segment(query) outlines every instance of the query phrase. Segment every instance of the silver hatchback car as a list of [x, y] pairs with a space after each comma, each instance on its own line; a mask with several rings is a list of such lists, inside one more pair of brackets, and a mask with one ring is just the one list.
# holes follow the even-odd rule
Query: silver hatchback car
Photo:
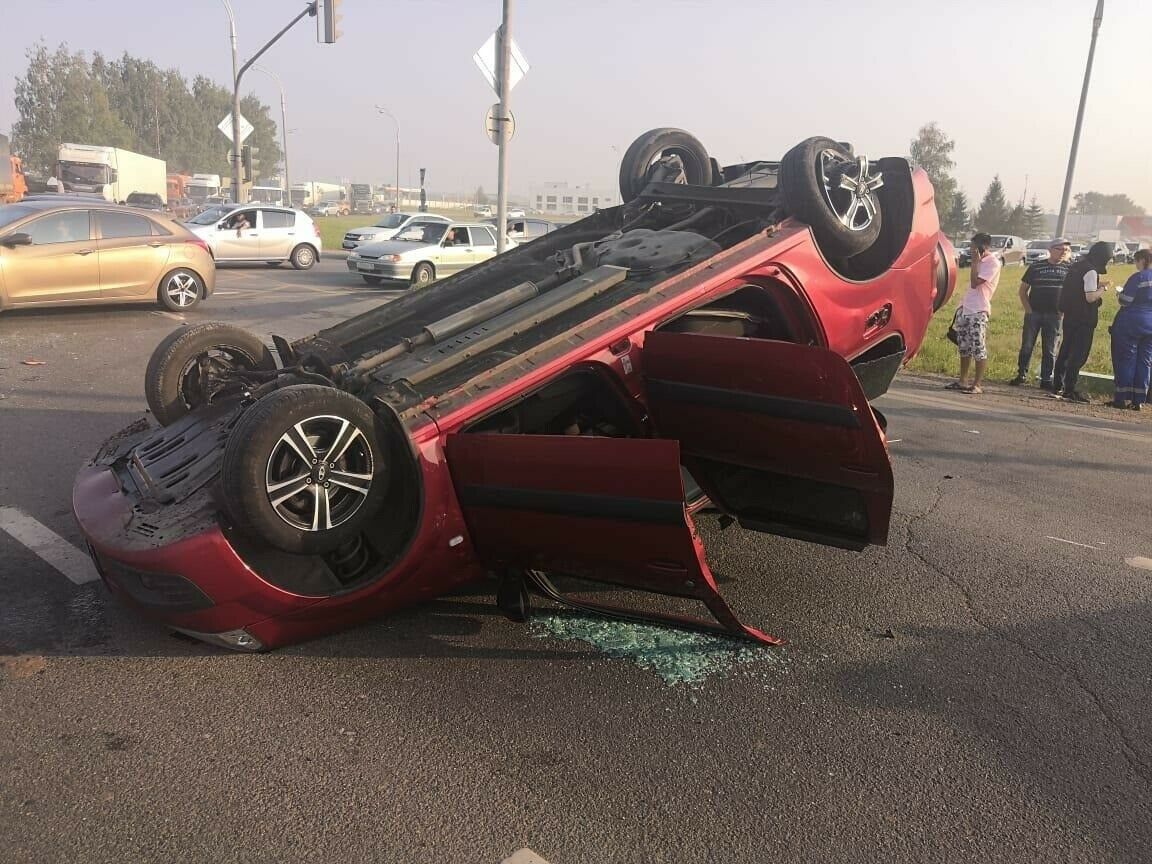
[[423, 287], [442, 277], [456, 273], [498, 254], [495, 227], [486, 223], [426, 223], [413, 225], [400, 232], [394, 239], [361, 245], [350, 253], [346, 260], [348, 270], [358, 274], [369, 284], [376, 285], [385, 280], [405, 281], [416, 287]]
[[269, 264], [288, 262], [296, 269], [305, 270], [312, 268], [322, 252], [321, 236], [318, 228], [311, 218], [301, 211], [274, 205], [249, 204], [236, 207], [221, 217], [217, 211], [207, 211], [184, 224], [188, 229], [207, 242], [217, 263], [250, 262], [265, 262]]

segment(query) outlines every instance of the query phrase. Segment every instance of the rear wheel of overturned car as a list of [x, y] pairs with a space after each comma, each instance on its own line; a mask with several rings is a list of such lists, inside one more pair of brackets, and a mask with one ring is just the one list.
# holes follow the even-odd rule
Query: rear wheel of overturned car
[[375, 286], [381, 284], [382, 280], [382, 277], [370, 276], [361, 274], [363, 281], [369, 285]]
[[160, 284], [157, 295], [160, 304], [169, 311], [180, 313], [187, 311], [197, 305], [204, 296], [205, 286], [201, 277], [189, 269], [179, 268], [165, 275]]
[[677, 156], [683, 167], [682, 181], [691, 185], [712, 185], [712, 165], [707, 152], [699, 140], [684, 130], [673, 128], [657, 128], [642, 134], [630, 145], [621, 162], [619, 177], [619, 185], [622, 201], [626, 203], [637, 197], [649, 181], [649, 168], [662, 157]]
[[412, 286], [418, 288], [425, 287], [431, 284], [435, 279], [435, 270], [432, 264], [424, 262], [417, 265], [412, 272], [411, 281]]
[[181, 418], [190, 411], [207, 403], [211, 392], [213, 380], [239, 370], [271, 371], [277, 368], [271, 352], [258, 336], [233, 325], [217, 322], [209, 322], [175, 330], [159, 343], [150, 357], [145, 374], [145, 394], [149, 407], [159, 423], [166, 426]]
[[298, 270], [307, 270], [313, 267], [317, 259], [316, 251], [313, 247], [307, 244], [299, 244], [292, 252], [290, 260], [293, 267]]
[[861, 253], [873, 245], [881, 230], [882, 214], [877, 191], [883, 184], [882, 174], [873, 172], [866, 158], [855, 156], [841, 144], [828, 138], [814, 137], [801, 142], [785, 154], [779, 167], [779, 183], [787, 213], [810, 226], [820, 248], [829, 258], [846, 258]]
[[236, 530], [295, 555], [328, 553], [357, 537], [383, 504], [389, 475], [384, 452], [385, 430], [366, 403], [346, 392], [319, 385], [305, 384], [281, 388], [264, 397], [242, 415], [226, 444], [221, 471], [224, 507]]

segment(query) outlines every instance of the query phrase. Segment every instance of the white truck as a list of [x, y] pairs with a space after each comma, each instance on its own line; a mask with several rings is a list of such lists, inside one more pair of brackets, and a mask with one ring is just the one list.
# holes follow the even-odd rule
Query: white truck
[[156, 194], [167, 205], [167, 164], [162, 160], [118, 148], [95, 145], [65, 143], [60, 146], [55, 170], [59, 192], [96, 194], [109, 201], [124, 202], [131, 193]]
[[282, 187], [278, 185], [274, 186], [268, 185], [253, 185], [249, 191], [249, 201], [252, 203], [260, 203], [281, 205], [284, 204], [284, 191]]
[[222, 189], [220, 175], [212, 174], [199, 174], [194, 174], [186, 183], [187, 196], [198, 205], [204, 205], [209, 203], [209, 199], [220, 197]]
[[310, 181], [292, 184], [291, 193], [292, 206], [301, 209], [318, 207], [329, 204], [336, 205], [337, 210], [343, 215], [347, 214], [349, 210], [348, 193], [344, 185], [339, 184]]

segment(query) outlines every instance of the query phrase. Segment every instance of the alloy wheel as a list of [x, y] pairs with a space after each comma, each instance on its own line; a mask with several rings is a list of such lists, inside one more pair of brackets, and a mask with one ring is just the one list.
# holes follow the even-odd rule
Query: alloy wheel
[[284, 433], [274, 447], [268, 460], [266, 474], [266, 492], [272, 508], [283, 521], [301, 531], [316, 532], [330, 530], [349, 520], [362, 506], [372, 487], [374, 470], [371, 446], [359, 428], [347, 419], [330, 415], [318, 415], [298, 422]]
[[838, 221], [851, 231], [863, 231], [870, 227], [876, 218], [879, 205], [874, 193], [883, 185], [883, 176], [879, 173], [872, 175], [866, 157], [860, 156], [853, 161], [834, 150], [826, 149], [819, 154], [819, 166], [821, 186], [825, 199]]
[[194, 276], [188, 273], [175, 273], [170, 276], [165, 284], [165, 293], [173, 305], [180, 308], [188, 308], [195, 304], [199, 297], [199, 286]]

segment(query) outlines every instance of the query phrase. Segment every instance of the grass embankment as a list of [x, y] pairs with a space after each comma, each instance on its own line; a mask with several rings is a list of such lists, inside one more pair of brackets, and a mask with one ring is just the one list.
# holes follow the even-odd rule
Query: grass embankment
[[[1018, 290], [1025, 267], [1018, 265], [1009, 265], [1003, 269], [998, 289], [993, 298], [988, 334], [989, 363], [987, 379], [1007, 381], [1016, 375], [1024, 313], [1019, 301]], [[965, 268], [959, 271], [956, 288], [952, 301], [935, 314], [920, 352], [909, 365], [910, 370], [955, 375], [958, 370], [957, 348], [945, 336], [954, 311], [968, 286], [969, 270]], [[1117, 312], [1115, 293], [1135, 270], [1134, 265], [1115, 265], [1109, 267], [1105, 279], [1111, 282], [1112, 287], [1104, 301], [1091, 355], [1083, 371], [1109, 374], [1113, 373], [1110, 352], [1110, 337], [1107, 330]], [[1032, 359], [1031, 379], [1038, 378], [1042, 344], [1038, 338]]]

